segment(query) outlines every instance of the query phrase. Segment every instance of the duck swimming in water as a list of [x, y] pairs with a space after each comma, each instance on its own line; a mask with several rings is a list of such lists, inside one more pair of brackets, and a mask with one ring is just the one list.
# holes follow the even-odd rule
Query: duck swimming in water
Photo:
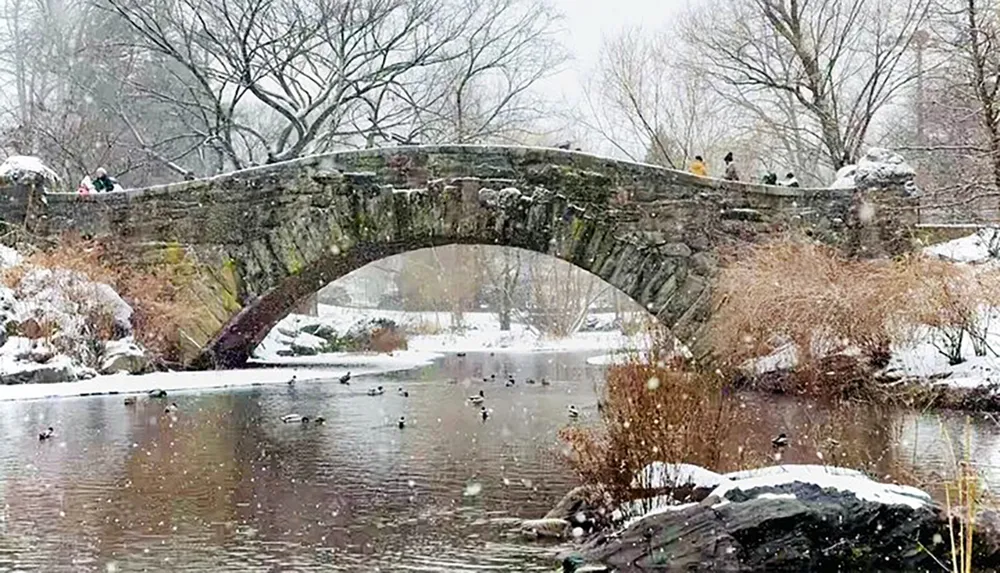
[[165, 398], [167, 395], [167, 391], [160, 389], [153, 389], [148, 392], [149, 397], [154, 398]]
[[173, 402], [167, 406], [164, 410], [165, 414], [171, 414], [176, 412], [180, 409], [179, 408], [175, 402]]
[[39, 433], [39, 440], [42, 441], [52, 438], [54, 435], [54, 430], [52, 427], [48, 427], [44, 432]]
[[342, 384], [349, 384], [349, 383], [351, 376], [351, 374], [349, 370], [347, 373], [339, 378], [339, 383]]
[[324, 424], [325, 422], [325, 418], [321, 416], [319, 416], [315, 418], [314, 423], [319, 424]]
[[288, 414], [281, 417], [281, 421], [284, 423], [308, 423], [309, 417], [296, 414]]
[[287, 384], [290, 386], [294, 386], [296, 382], [298, 376], [294, 375], [288, 380]]
[[372, 388], [368, 389], [367, 394], [370, 396], [379, 396], [384, 394], [384, 389], [381, 385], [376, 388]]
[[550, 384], [550, 383], [547, 379], [543, 377], [540, 382], [542, 386], [549, 386]]
[[404, 429], [405, 427], [405, 418], [404, 416], [400, 416], [400, 417], [397, 424], [399, 429]]
[[569, 405], [567, 409], [567, 410], [569, 417], [574, 419], [579, 417], [580, 413], [575, 405]]
[[124, 398], [124, 405], [129, 406], [136, 405], [137, 401], [136, 397], [132, 396], [129, 396]]
[[408, 397], [409, 396], [408, 391], [403, 390], [403, 388], [399, 387], [397, 392], [400, 396], [404, 397]]
[[485, 398], [483, 390], [480, 390], [478, 395], [469, 396], [468, 401], [472, 404], [482, 404]]
[[481, 409], [481, 416], [483, 421], [487, 420], [489, 416], [489, 412], [485, 406], [484, 405]]

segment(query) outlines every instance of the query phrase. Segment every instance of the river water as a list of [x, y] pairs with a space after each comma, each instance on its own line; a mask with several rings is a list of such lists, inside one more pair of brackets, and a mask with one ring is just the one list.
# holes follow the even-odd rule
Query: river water
[[[494, 521], [511, 517], [540, 518], [576, 481], [561, 458], [557, 431], [568, 423], [567, 405], [580, 404], [585, 417], [595, 417], [593, 387], [602, 369], [585, 365], [584, 356], [542, 354], [494, 356], [470, 354], [467, 358], [448, 357], [429, 367], [391, 375], [355, 378], [350, 385], [310, 383], [170, 395], [181, 409], [173, 418], [164, 414], [164, 401], [140, 399], [136, 406], [125, 406], [121, 396], [0, 403], [0, 571], [134, 571], [151, 570], [236, 571], [550, 571], [554, 565], [545, 546], [530, 546], [508, 537]], [[323, 426], [281, 423], [280, 417], [291, 412], [327, 418]], [[482, 388], [492, 414], [486, 422], [467, 398]], [[511, 388], [481, 378], [513, 372], [519, 382]], [[39, 443], [37, 431], [51, 423], [58, 431], [55, 439]], [[384, 396], [370, 397], [365, 391], [379, 384], [389, 389]], [[526, 377], [551, 379], [551, 386], [524, 384]], [[406, 416], [406, 428], [397, 428], [398, 417]], [[401, 386], [410, 397], [396, 395]]]
[[[597, 420], [594, 388], [604, 369], [585, 365], [585, 356], [572, 354], [446, 356], [431, 366], [398, 374], [355, 378], [350, 387], [328, 382], [172, 394], [181, 411], [166, 416], [163, 401], [142, 399], [127, 408], [119, 396], [0, 403], [0, 571], [552, 571], [551, 548], [525, 543], [504, 533], [503, 519], [541, 517], [576, 481], [563, 458], [557, 432], [569, 422], [565, 409], [575, 403], [584, 412], [579, 424]], [[832, 410], [810, 403], [760, 396], [743, 398], [744, 424], [729, 434], [741, 445], [767, 445], [776, 431], [789, 431], [794, 443], [783, 462], [856, 464], [863, 456], [875, 473], [905, 471], [923, 483], [937, 484], [954, 465], [946, 437], [962, 439], [966, 417], [904, 414], [866, 409]], [[982, 471], [990, 487], [1000, 486], [1000, 431], [991, 417], [968, 417], [973, 452], [968, 456]], [[327, 418], [325, 425], [284, 424], [280, 417], [291, 412]], [[467, 397], [483, 388], [491, 415], [485, 423]], [[511, 388], [481, 379], [495, 373], [499, 381], [510, 371], [519, 382]], [[39, 443], [37, 430], [52, 423], [57, 438]], [[381, 385], [388, 389], [384, 396], [367, 396], [366, 389]], [[550, 386], [524, 384], [528, 377], [553, 381]], [[398, 417], [405, 416], [406, 428], [397, 428]], [[410, 397], [396, 395], [401, 386]], [[825, 445], [834, 436], [839, 446]]]

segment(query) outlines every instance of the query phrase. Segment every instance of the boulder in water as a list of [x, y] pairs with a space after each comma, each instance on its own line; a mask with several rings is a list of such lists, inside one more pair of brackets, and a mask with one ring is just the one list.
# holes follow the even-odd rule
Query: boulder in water
[[144, 350], [130, 339], [106, 342], [101, 363], [100, 372], [104, 374], [126, 373], [131, 374], [140, 374], [145, 372], [149, 366], [149, 361]]

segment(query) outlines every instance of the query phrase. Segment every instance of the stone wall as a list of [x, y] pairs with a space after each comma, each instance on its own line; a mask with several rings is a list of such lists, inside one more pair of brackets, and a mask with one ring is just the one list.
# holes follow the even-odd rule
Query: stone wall
[[[491, 244], [518, 247], [555, 256], [598, 275], [646, 307], [683, 340], [698, 346], [698, 331], [707, 315], [711, 281], [721, 248], [797, 230], [834, 244], [855, 245], [857, 198], [849, 191], [789, 189], [719, 181], [670, 170], [553, 149], [454, 146], [395, 148], [320, 155], [201, 180], [102, 195], [46, 194], [44, 202], [29, 202], [23, 211], [0, 209], [0, 218], [25, 220], [32, 233], [46, 237], [73, 230], [91, 236], [112, 236], [136, 249], [136, 257], [177, 260], [196, 267], [199, 279], [190, 285], [204, 305], [185, 332], [192, 354], [204, 367], [240, 365], [273, 324], [325, 284], [382, 257], [446, 243]], [[881, 217], [873, 240], [891, 236], [892, 217]]]

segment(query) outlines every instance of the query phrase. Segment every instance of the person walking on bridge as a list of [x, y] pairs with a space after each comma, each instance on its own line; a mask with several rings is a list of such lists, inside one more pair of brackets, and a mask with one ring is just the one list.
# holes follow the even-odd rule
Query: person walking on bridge
[[707, 167], [702, 157], [699, 155], [694, 157], [694, 161], [690, 164], [689, 171], [693, 174], [703, 177], [708, 177]]
[[728, 152], [724, 159], [725, 164], [724, 179], [731, 181], [739, 181], [739, 176], [734, 161], [733, 152]]
[[95, 177], [92, 182], [95, 192], [109, 192], [115, 190], [115, 186], [117, 185], [117, 181], [109, 176], [104, 168], [98, 168], [95, 173]]

